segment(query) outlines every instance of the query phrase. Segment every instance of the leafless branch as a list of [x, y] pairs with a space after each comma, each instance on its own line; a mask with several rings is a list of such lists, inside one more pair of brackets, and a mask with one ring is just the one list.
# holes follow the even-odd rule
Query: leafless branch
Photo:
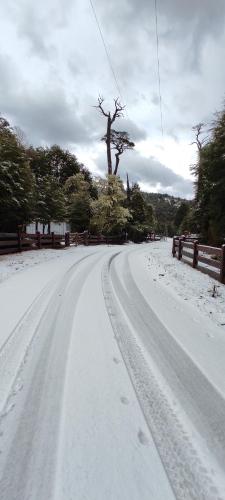
[[195, 131], [196, 135], [195, 141], [192, 142], [191, 145], [196, 144], [199, 152], [201, 151], [204, 145], [207, 141], [207, 137], [200, 139], [200, 135], [202, 134], [203, 130], [202, 130], [205, 125], [204, 123], [200, 122], [200, 123], [193, 127], [192, 128], [193, 131]]
[[104, 110], [102, 105], [104, 101], [104, 98], [101, 96], [99, 96], [98, 99], [98, 104], [97, 106], [93, 106], [98, 109], [99, 109], [99, 110], [104, 116], [108, 118], [110, 116], [110, 112], [106, 113], [105, 110]]
[[123, 116], [123, 110], [125, 109], [125, 105], [124, 107], [120, 102], [118, 97], [117, 99], [114, 99], [114, 104], [115, 108], [111, 121], [111, 125], [114, 122], [117, 117], [119, 117]]

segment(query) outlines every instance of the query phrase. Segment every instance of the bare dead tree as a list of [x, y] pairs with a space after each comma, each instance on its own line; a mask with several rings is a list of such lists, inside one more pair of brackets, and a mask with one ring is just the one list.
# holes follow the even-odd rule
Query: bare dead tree
[[198, 156], [196, 164], [191, 165], [190, 167], [191, 173], [192, 171], [195, 176], [198, 176], [199, 172], [201, 157], [202, 150], [204, 146], [207, 142], [207, 137], [201, 138], [203, 137], [200, 137], [203, 132], [203, 127], [205, 127], [205, 123], [201, 122], [192, 127], [192, 129], [195, 134], [195, 140], [190, 144], [192, 145], [196, 144], [197, 148]]
[[191, 145], [195, 144], [197, 146], [198, 156], [197, 161], [195, 164], [191, 165], [190, 169], [193, 174], [195, 177], [194, 185], [195, 187], [195, 198], [196, 202], [198, 201], [199, 197], [199, 191], [202, 179], [202, 151], [208, 140], [208, 136], [203, 137], [200, 137], [203, 132], [203, 128], [205, 127], [205, 123], [201, 122], [197, 124], [191, 129], [195, 132], [195, 139], [191, 144]]
[[112, 114], [110, 111], [106, 112], [103, 107], [104, 98], [100, 96], [99, 96], [98, 100], [98, 104], [99, 105], [95, 106], [100, 112], [103, 115], [107, 118], [107, 131], [105, 137], [105, 139], [107, 150], [108, 175], [112, 175], [112, 168], [111, 147], [111, 134], [112, 124], [115, 122], [116, 118], [123, 116], [123, 110], [126, 108], [120, 102], [118, 98], [114, 100], [114, 111]]
[[192, 128], [192, 129], [195, 133], [195, 141], [192, 142], [191, 145], [196, 144], [198, 149], [199, 154], [200, 153], [203, 147], [207, 141], [207, 137], [203, 138], [200, 139], [200, 136], [203, 132], [203, 127], [206, 125], [202, 122], [199, 123], [193, 127]]
[[[135, 146], [134, 142], [130, 141], [128, 133], [124, 131], [117, 131], [113, 129], [111, 129], [110, 142], [112, 146], [112, 150], [113, 149], [116, 151], [115, 156], [115, 165], [113, 173], [113, 175], [117, 175], [120, 160], [120, 156], [124, 153], [125, 150], [130, 150], [134, 148]], [[101, 140], [105, 142], [107, 141], [107, 135], [105, 135]]]

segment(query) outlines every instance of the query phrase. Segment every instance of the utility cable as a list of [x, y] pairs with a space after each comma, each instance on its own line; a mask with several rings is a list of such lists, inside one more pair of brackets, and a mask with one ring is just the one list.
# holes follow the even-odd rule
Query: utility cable
[[124, 100], [123, 101], [122, 95], [118, 81], [111, 59], [104, 37], [96, 11], [92, 0], [89, 0], [93, 13], [99, 32], [104, 48], [108, 63], [114, 80], [116, 88], [118, 92], [121, 99], [122, 104]]
[[155, 0], [155, 21], [156, 39], [157, 59], [158, 80], [158, 85], [159, 101], [160, 111], [161, 129], [162, 137], [164, 136], [163, 121], [162, 103], [161, 86], [160, 67], [159, 48], [159, 43], [158, 24], [158, 17], [157, 0]]

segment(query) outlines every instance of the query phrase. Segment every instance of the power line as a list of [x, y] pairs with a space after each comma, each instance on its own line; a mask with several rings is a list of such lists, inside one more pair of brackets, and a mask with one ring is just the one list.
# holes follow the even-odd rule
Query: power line
[[113, 78], [115, 82], [115, 85], [116, 87], [122, 102], [124, 101], [122, 97], [122, 95], [118, 81], [111, 59], [103, 34], [97, 15], [94, 5], [92, 0], [89, 0], [97, 26], [99, 31], [100, 35], [105, 51], [105, 52], [107, 59]]
[[161, 129], [162, 137], [164, 136], [163, 121], [162, 104], [161, 85], [160, 68], [159, 49], [159, 44], [158, 25], [158, 17], [157, 4], [157, 0], [155, 0], [155, 20], [156, 38], [157, 58], [158, 79], [158, 87], [159, 99], [160, 113], [161, 125]]

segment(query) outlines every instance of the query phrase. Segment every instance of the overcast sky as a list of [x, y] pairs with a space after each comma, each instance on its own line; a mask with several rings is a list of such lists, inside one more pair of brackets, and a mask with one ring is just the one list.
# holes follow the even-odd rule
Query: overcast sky
[[[158, 0], [158, 21], [164, 139], [161, 135], [157, 72], [154, 0], [92, 0], [103, 32], [126, 109], [125, 117], [117, 122], [117, 128], [128, 131], [132, 140], [136, 143], [135, 152], [126, 152], [121, 160], [120, 171], [122, 177], [128, 171], [131, 180], [138, 181], [144, 190], [165, 192], [186, 197], [192, 196], [192, 186], [189, 168], [195, 157], [195, 147], [189, 145], [193, 139], [192, 126], [201, 121], [210, 122], [215, 111], [221, 109], [224, 97], [225, 81], [225, 0]], [[28, 142], [37, 145], [50, 145], [56, 143], [72, 151], [95, 173], [106, 172], [106, 156], [104, 146], [99, 140], [105, 132], [106, 122], [94, 107], [99, 94], [105, 97], [105, 110], [113, 109], [113, 99], [119, 95], [111, 73], [89, 0], [8, 0], [0, 4], [0, 110], [2, 115], [8, 117], [12, 125], [18, 126], [25, 132]]]

